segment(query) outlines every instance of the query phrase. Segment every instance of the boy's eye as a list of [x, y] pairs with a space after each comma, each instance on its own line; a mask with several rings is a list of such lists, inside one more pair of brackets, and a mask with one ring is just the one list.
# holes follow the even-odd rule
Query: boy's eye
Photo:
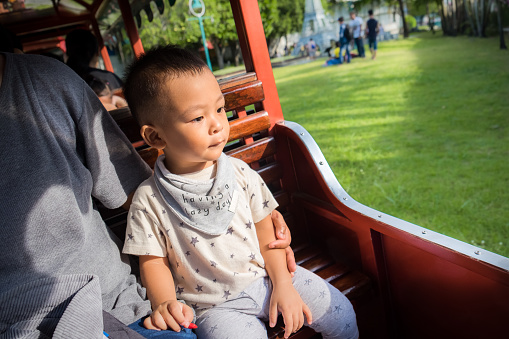
[[192, 122], [199, 122], [203, 120], [203, 116], [199, 116], [201, 117], [198, 117], [192, 120]]
[[221, 113], [226, 109], [223, 107], [225, 106], [221, 107], [217, 109], [217, 113]]

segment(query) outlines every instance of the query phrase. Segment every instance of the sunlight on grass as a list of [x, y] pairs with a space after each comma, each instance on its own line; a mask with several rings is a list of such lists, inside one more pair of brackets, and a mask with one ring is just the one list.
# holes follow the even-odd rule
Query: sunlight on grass
[[302, 124], [315, 138], [341, 184], [356, 200], [381, 211], [509, 257], [509, 210], [506, 206], [509, 199], [509, 110], [507, 106], [507, 94], [509, 90], [509, 53], [498, 49], [497, 39], [450, 38], [424, 33], [407, 39], [380, 43], [377, 60], [357, 58], [348, 65], [322, 67], [323, 59], [304, 64], [273, 69], [285, 118]]

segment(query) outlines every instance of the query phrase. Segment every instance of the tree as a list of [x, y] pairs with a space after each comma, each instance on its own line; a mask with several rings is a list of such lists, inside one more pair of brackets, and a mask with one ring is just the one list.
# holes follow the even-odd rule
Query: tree
[[406, 22], [404, 8], [403, 0], [398, 0], [402, 22], [403, 28], [403, 34], [404, 38], [408, 38], [409, 36], [409, 31]]
[[502, 16], [502, 1], [498, 0], [495, 0], [495, 4], [497, 13], [497, 18], [498, 28], [500, 40], [500, 49], [507, 49], [505, 42], [503, 27]]
[[277, 12], [277, 24], [272, 25], [264, 30], [267, 38], [267, 44], [270, 46], [271, 41], [287, 35], [301, 30], [304, 16], [304, 10], [305, 0], [278, 0], [276, 8]]

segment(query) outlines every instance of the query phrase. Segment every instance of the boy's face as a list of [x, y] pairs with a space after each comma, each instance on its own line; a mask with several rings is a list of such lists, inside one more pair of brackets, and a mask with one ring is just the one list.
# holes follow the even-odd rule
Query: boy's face
[[180, 174], [194, 172], [212, 165], [214, 161], [218, 159], [221, 154], [229, 136], [229, 124], [224, 107], [225, 103], [222, 93], [215, 77], [208, 69], [204, 69], [200, 75], [187, 75], [167, 81], [161, 95], [163, 103], [165, 96], [171, 105], [165, 115], [164, 122], [156, 127], [159, 136], [165, 143], [164, 153], [166, 157], [165, 165], [173, 174]]

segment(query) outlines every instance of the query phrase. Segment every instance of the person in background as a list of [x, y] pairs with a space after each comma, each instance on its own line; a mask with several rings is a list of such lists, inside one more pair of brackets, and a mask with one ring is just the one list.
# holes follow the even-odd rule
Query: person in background
[[90, 75], [103, 81], [108, 85], [111, 91], [115, 92], [123, 87], [123, 81], [115, 74], [111, 72], [97, 68], [99, 61], [99, 48], [97, 39], [90, 31], [83, 29], [77, 29], [72, 31], [67, 35], [65, 40], [66, 46], [66, 64], [84, 79]]
[[313, 39], [311, 38], [307, 44], [306, 47], [308, 54], [311, 59], [314, 59], [316, 56], [316, 45]]
[[378, 21], [374, 18], [374, 14], [372, 9], [371, 8], [368, 12], [369, 18], [366, 23], [366, 35], [368, 39], [368, 42], [371, 54], [371, 58], [373, 61], [376, 57], [377, 51], [377, 36], [379, 32], [379, 26]]
[[360, 57], [364, 58], [365, 56], [364, 44], [363, 39], [363, 32], [362, 28], [363, 22], [362, 18], [356, 16], [356, 12], [352, 11], [351, 13], [350, 11], [350, 17], [351, 19], [349, 23], [349, 27], [356, 45], [359, 57]]
[[340, 63], [346, 62], [345, 61], [350, 64], [351, 58], [350, 50], [351, 32], [348, 26], [344, 22], [344, 18], [339, 16], [338, 20], [340, 28], [339, 31], [339, 39], [340, 49], [339, 53]]
[[95, 93], [108, 111], [113, 110], [127, 106], [127, 102], [121, 97], [113, 94], [113, 93], [107, 84], [103, 81], [90, 75], [85, 79], [85, 80]]

